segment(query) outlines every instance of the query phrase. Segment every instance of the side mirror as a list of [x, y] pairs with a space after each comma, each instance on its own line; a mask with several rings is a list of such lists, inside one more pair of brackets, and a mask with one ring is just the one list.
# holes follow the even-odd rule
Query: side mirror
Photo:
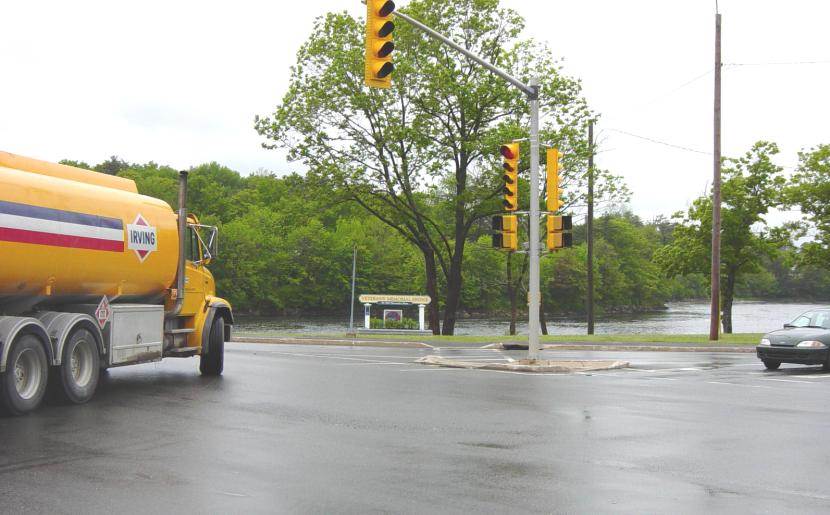
[[219, 254], [218, 249], [219, 248], [218, 241], [218, 227], [210, 227], [210, 233], [208, 236], [208, 240], [207, 245], [211, 258], [213, 259], [217, 258]]

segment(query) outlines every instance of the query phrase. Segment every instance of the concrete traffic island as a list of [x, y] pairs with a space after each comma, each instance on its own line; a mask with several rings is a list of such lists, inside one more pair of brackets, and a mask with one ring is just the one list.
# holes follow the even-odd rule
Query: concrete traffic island
[[453, 368], [475, 369], [505, 371], [540, 373], [569, 373], [610, 370], [629, 367], [629, 362], [612, 360], [522, 360], [500, 363], [489, 362], [485, 363], [452, 359], [434, 355], [418, 359], [415, 363]]

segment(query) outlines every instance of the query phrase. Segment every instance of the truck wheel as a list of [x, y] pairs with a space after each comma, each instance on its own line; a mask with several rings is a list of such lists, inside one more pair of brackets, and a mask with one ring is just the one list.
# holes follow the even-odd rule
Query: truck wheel
[[8, 357], [6, 372], [0, 375], [0, 404], [9, 414], [20, 415], [33, 411], [39, 406], [45, 395], [48, 377], [48, 368], [47, 357], [41, 341], [36, 335], [26, 334], [17, 338], [13, 343]]
[[81, 404], [90, 400], [96, 391], [100, 375], [100, 357], [98, 345], [92, 333], [86, 329], [79, 329], [74, 331], [65, 344], [62, 355], [62, 364], [52, 369], [51, 388], [54, 392], [49, 396], [59, 402]]
[[214, 376], [221, 375], [223, 371], [224, 351], [224, 319], [220, 316], [216, 316], [211, 327], [208, 341], [207, 348], [203, 348], [200, 358], [200, 371], [203, 375]]
[[762, 360], [765, 367], [769, 370], [776, 370], [780, 367], [781, 363], [780, 361], [766, 360]]

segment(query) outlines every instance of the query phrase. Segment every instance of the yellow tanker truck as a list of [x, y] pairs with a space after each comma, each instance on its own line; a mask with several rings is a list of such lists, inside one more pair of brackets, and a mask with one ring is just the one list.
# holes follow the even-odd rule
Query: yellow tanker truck
[[217, 254], [217, 228], [200, 224], [195, 216], [186, 212], [187, 172], [180, 172], [178, 214], [166, 202], [139, 194], [132, 180], [0, 152], [0, 409], [12, 414], [22, 414], [36, 409], [47, 393], [66, 402], [84, 403], [94, 395], [102, 369], [156, 361], [166, 357], [200, 357], [200, 373], [217, 376], [223, 372], [224, 342], [229, 340], [233, 317], [229, 302], [215, 296], [215, 282], [207, 266]]

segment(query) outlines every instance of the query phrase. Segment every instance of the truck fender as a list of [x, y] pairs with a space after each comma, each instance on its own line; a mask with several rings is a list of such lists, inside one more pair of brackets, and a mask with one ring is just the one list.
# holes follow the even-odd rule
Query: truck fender
[[206, 304], [208, 308], [208, 313], [205, 319], [204, 327], [202, 331], [201, 346], [203, 354], [206, 354], [209, 347], [208, 343], [210, 334], [210, 329], [216, 316], [222, 317], [225, 322], [225, 333], [224, 337], [226, 342], [230, 341], [231, 333], [231, 327], [233, 324], [233, 317], [230, 305], [217, 299], [215, 299]]
[[38, 336], [44, 344], [44, 350], [47, 356], [47, 361], [51, 363], [54, 355], [48, 334], [41, 321], [35, 318], [6, 316], [0, 318], [0, 373], [5, 372], [9, 353], [11, 349], [11, 344], [19, 334], [32, 333]]
[[99, 352], [102, 357], [106, 354], [106, 350], [103, 344], [104, 339], [98, 324], [96, 320], [88, 314], [80, 313], [54, 312], [40, 312], [37, 317], [45, 327], [53, 348], [53, 358], [50, 363], [55, 366], [60, 365], [62, 361], [62, 355], [65, 344], [72, 332], [77, 328], [82, 327], [89, 330], [93, 335], [99, 348]]

